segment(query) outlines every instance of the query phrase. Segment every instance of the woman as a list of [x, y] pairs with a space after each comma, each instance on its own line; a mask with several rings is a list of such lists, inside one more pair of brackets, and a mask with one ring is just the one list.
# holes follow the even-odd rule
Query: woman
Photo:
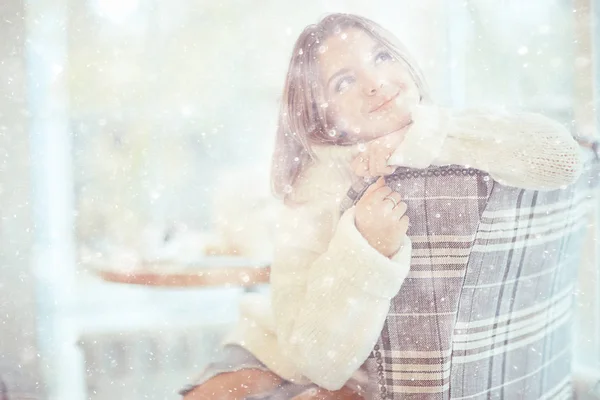
[[473, 112], [453, 113], [433, 105], [421, 75], [404, 48], [388, 33], [373, 22], [357, 16], [336, 13], [305, 29], [296, 43], [285, 87], [273, 166], [274, 191], [285, 201], [272, 270], [272, 305], [262, 297], [250, 296], [244, 299], [240, 324], [227, 340], [223, 359], [211, 366], [186, 395], [187, 399], [224, 396], [233, 393], [234, 399], [278, 389], [266, 398], [361, 398], [364, 388], [372, 378], [361, 366], [369, 356], [384, 324], [392, 298], [399, 292], [410, 267], [411, 251], [405, 202], [381, 178], [368, 189], [355, 206], [340, 215], [340, 201], [357, 177], [390, 175], [399, 166], [423, 168], [433, 165], [462, 164], [488, 172], [496, 181], [512, 186], [541, 190], [551, 190], [570, 184], [580, 175], [581, 161], [578, 145], [563, 127], [541, 116], [528, 114], [508, 115]]

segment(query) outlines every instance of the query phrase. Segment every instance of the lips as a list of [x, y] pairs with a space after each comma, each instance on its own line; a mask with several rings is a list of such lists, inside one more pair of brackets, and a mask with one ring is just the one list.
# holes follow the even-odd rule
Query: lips
[[387, 99], [383, 102], [376, 106], [375, 108], [370, 111], [369, 112], [369, 113], [373, 113], [378, 111], [383, 108], [398, 97], [399, 93], [398, 91], [396, 94], [391, 97]]

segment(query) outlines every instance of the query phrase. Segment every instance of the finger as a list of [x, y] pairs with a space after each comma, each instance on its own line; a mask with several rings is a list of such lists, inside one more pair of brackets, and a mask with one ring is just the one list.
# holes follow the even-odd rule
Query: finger
[[396, 207], [394, 209], [394, 216], [399, 220], [404, 216], [407, 210], [407, 204], [404, 202], [400, 201]]
[[394, 191], [393, 191], [386, 197], [392, 198], [397, 206], [402, 202], [402, 197], [398, 192]]
[[386, 172], [389, 168], [388, 164], [387, 166], [387, 161], [389, 157], [388, 151], [385, 149], [378, 149], [374, 157], [375, 159], [374, 163], [375, 163], [376, 174], [379, 175], [385, 175]]
[[386, 176], [389, 175], [393, 174], [396, 171], [397, 167], [395, 166], [386, 166], [384, 170], [382, 175]]
[[[374, 203], [378, 203], [382, 202], [384, 198], [391, 194], [393, 192], [392, 189], [387, 186], [386, 186], [379, 188], [371, 194], [370, 198], [371, 197]], [[391, 201], [385, 201], [388, 202], [391, 204]]]
[[392, 215], [395, 208], [396, 203], [394, 201], [390, 196], [393, 193], [389, 193], [391, 194], [384, 197], [382, 201], [384, 205], [386, 211], [385, 215]]
[[367, 159], [358, 157], [353, 161], [352, 169], [354, 173], [358, 176], [363, 177], [369, 176], [368, 163]]
[[375, 191], [385, 186], [386, 186], [385, 179], [381, 176], [377, 181], [370, 185], [367, 189], [363, 195], [363, 197], [367, 197], [368, 196]]
[[389, 207], [389, 212], [393, 212], [393, 216], [397, 221], [403, 215], [398, 215], [395, 210], [400, 205], [401, 201], [401, 195], [396, 192], [392, 190], [383, 200]]
[[404, 233], [406, 233], [407, 232], [409, 227], [410, 227], [410, 220], [408, 216], [405, 215], [399, 220], [398, 225], [398, 230]]
[[377, 154], [376, 148], [371, 147], [371, 150], [368, 162], [369, 166], [369, 172], [371, 176], [376, 176], [381, 175], [377, 173], [377, 158], [376, 154]]
[[375, 176], [385, 176], [393, 174], [397, 168], [398, 167], [392, 166], [387, 166], [386, 161], [382, 162], [384, 163], [378, 165], [377, 168]]

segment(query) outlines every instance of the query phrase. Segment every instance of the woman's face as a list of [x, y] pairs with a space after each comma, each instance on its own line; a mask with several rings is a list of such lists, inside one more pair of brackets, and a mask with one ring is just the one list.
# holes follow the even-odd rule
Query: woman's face
[[325, 41], [319, 51], [319, 68], [327, 103], [327, 112], [337, 130], [346, 132], [350, 138], [368, 140], [396, 131], [406, 126], [411, 121], [410, 116], [411, 109], [419, 102], [420, 93], [410, 73], [402, 63], [396, 60], [384, 46], [359, 29], [351, 28], [332, 36]]

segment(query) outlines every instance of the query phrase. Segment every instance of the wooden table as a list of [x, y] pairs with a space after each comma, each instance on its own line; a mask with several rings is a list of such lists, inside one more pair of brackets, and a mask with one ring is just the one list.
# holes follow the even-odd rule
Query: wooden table
[[166, 287], [237, 287], [250, 288], [260, 284], [269, 284], [270, 270], [268, 263], [250, 260], [240, 257], [219, 257], [208, 257], [200, 262], [191, 264], [176, 264], [168, 262], [158, 262], [146, 263], [137, 268], [130, 270], [120, 270], [113, 268], [108, 268], [96, 265], [91, 270], [105, 281], [126, 284]]

